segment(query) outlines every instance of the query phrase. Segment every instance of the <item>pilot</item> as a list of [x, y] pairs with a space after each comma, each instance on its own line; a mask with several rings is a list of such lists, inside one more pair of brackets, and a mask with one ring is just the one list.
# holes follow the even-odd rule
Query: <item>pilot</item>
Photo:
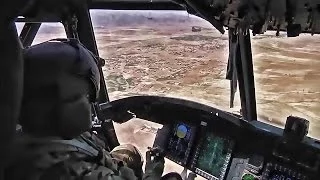
[[95, 102], [99, 89], [100, 77], [95, 58], [90, 51], [85, 48], [78, 40], [72, 39], [58, 39], [45, 42], [26, 49], [24, 54], [25, 62], [24, 91], [21, 112], [19, 122], [22, 127], [22, 132], [18, 133], [14, 147], [11, 152], [12, 160], [6, 169], [5, 174], [6, 179], [14, 180], [27, 179], [35, 180], [40, 179], [90, 179], [94, 180], [99, 179], [124, 179], [128, 180], [135, 179], [160, 179], [164, 168], [164, 163], [163, 156], [160, 160], [155, 161], [150, 158], [151, 151], [147, 151], [147, 160], [144, 174], [142, 168], [143, 160], [137, 148], [132, 145], [121, 145], [110, 152], [105, 151], [104, 145], [94, 133], [90, 132], [91, 126], [91, 103]]

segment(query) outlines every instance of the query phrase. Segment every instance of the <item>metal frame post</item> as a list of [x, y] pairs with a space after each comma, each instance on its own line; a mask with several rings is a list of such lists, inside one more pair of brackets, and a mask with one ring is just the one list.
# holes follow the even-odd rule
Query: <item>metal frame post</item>
[[[90, 13], [86, 3], [82, 3], [78, 8], [76, 15], [78, 19], [78, 25], [77, 27], [79, 39], [81, 43], [82, 43], [91, 51], [96, 55], [99, 56], [98, 50], [95, 37], [91, 19]], [[99, 114], [99, 119], [103, 120], [103, 122], [101, 128], [103, 129], [104, 135], [107, 139], [106, 139], [110, 149], [112, 149], [120, 144], [116, 135], [113, 123], [113, 121], [109, 119], [101, 119], [105, 116]], [[100, 89], [98, 101], [99, 104], [103, 103], [107, 103], [110, 102], [102, 69], [102, 67], [98, 65], [101, 78], [100, 85]]]
[[242, 111], [244, 119], [248, 121], [252, 121], [257, 120], [256, 99], [255, 92], [255, 88], [253, 66], [251, 47], [250, 32], [247, 28], [244, 32], [240, 32], [236, 35], [238, 39], [238, 44], [237, 53], [236, 55], [238, 59], [237, 64], [238, 80], [240, 92], [241, 103]]
[[21, 42], [23, 45], [23, 47], [26, 47], [31, 46], [32, 42], [34, 41], [35, 37], [39, 30], [41, 25], [41, 23], [32, 23], [26, 22], [21, 32], [19, 37], [20, 37]]

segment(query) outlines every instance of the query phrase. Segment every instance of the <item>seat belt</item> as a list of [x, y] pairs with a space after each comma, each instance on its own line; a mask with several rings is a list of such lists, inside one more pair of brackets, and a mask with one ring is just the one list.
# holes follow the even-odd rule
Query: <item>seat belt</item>
[[95, 157], [99, 155], [99, 150], [96, 149], [91, 146], [86, 142], [83, 142], [77, 139], [74, 139], [70, 140], [52, 140], [48, 143], [56, 143], [70, 146], [75, 148], [80, 152], [85, 153], [85, 154], [90, 156]]

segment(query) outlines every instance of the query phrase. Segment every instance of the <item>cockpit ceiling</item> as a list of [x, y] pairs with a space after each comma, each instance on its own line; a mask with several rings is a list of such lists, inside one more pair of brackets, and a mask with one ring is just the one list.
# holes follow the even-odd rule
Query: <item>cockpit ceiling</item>
[[301, 33], [320, 34], [320, 0], [269, 0], [92, 0], [91, 8], [104, 8], [119, 9], [159, 9], [178, 10], [185, 9], [189, 12], [197, 15], [207, 20], [215, 26], [219, 31], [224, 32], [222, 26], [234, 28], [240, 24], [250, 24], [250, 28], [253, 29], [255, 34], [259, 34], [269, 30], [288, 31], [289, 36], [295, 36]]
[[179, 10], [185, 10], [185, 7], [173, 1], [167, 0], [92, 0], [90, 6], [90, 8], [105, 9], [105, 8], [109, 9], [128, 10]]
[[92, 3], [101, 2], [107, 3], [112, 2], [137, 2], [146, 3], [150, 3], [165, 2], [172, 2], [169, 0], [91, 0]]
[[137, 3], [171, 3], [174, 1], [170, 0], [92, 0], [89, 2], [96, 3], [108, 3], [115, 2], [119, 3], [124, 2], [130, 3], [130, 2], [134, 3], [132, 2]]
[[[78, 6], [86, 2], [88, 2], [89, 9], [140, 10], [185, 10], [206, 20], [222, 33], [224, 33], [226, 27], [233, 28], [248, 28], [252, 29], [254, 34], [260, 34], [268, 30], [288, 31], [288, 36], [296, 36], [302, 33], [320, 34], [320, 0], [235, 0], [88, 0], [90, 1], [82, 0], [77, 1], [73, 0], [63, 0], [58, 1], [48, 0], [33, 0], [37, 10], [42, 7], [38, 5], [49, 6], [50, 8], [42, 8], [47, 10], [49, 9], [52, 11], [53, 6]], [[27, 8], [33, 12], [27, 14], [34, 14], [35, 8]], [[57, 7], [56, 9], [59, 11], [64, 8]]]

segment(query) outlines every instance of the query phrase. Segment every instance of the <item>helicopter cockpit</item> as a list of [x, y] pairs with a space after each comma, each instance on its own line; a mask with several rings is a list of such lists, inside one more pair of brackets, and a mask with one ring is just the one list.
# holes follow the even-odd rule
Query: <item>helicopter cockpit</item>
[[[136, 117], [164, 125], [157, 132], [154, 143], [149, 145], [163, 150], [167, 158], [206, 179], [219, 180], [277, 180], [311, 180], [319, 179], [320, 173], [320, 141], [307, 136], [309, 128], [309, 120], [291, 115], [287, 119], [284, 129], [259, 121], [257, 116], [253, 64], [251, 48], [250, 34], [257, 35], [261, 34], [268, 30], [274, 30], [278, 35], [280, 31], [286, 31], [288, 36], [293, 37], [303, 33], [320, 34], [319, 18], [320, 10], [319, 11], [320, 2], [314, 0], [304, 1], [281, 1], [263, 0], [259, 1], [239, 0], [203, 0], [199, 1], [191, 0], [153, 0], [149, 1], [139, 0], [135, 1], [127, 0], [81, 0], [47, 1], [35, 0], [23, 5], [22, 12], [17, 13], [17, 9], [13, 14], [20, 16], [14, 22], [25, 22], [19, 40], [24, 47], [31, 46], [42, 22], [62, 22], [68, 38], [77, 38], [90, 50], [96, 55], [99, 56], [89, 11], [91, 9], [113, 9], [130, 10], [137, 9], [160, 10], [183, 10], [207, 20], [218, 30], [222, 33], [228, 28], [229, 42], [229, 54], [227, 78], [231, 81], [230, 104], [232, 107], [236, 89], [235, 82], [239, 86], [241, 105], [241, 115], [235, 114], [196, 102], [177, 98], [144, 95], [128, 97], [113, 101], [109, 100], [105, 80], [101, 78], [101, 88], [98, 102], [92, 106], [94, 119], [93, 128], [102, 131], [107, 138], [110, 150], [119, 144], [113, 123], [124, 123]], [[101, 57], [98, 65], [102, 78], [104, 61]], [[18, 44], [11, 43], [10, 49], [18, 48]], [[17, 91], [13, 98], [19, 98], [19, 92]], [[19, 87], [19, 81], [15, 81], [15, 87]], [[15, 124], [12, 120], [6, 128]], [[21, 66], [21, 61], [13, 66]]]

